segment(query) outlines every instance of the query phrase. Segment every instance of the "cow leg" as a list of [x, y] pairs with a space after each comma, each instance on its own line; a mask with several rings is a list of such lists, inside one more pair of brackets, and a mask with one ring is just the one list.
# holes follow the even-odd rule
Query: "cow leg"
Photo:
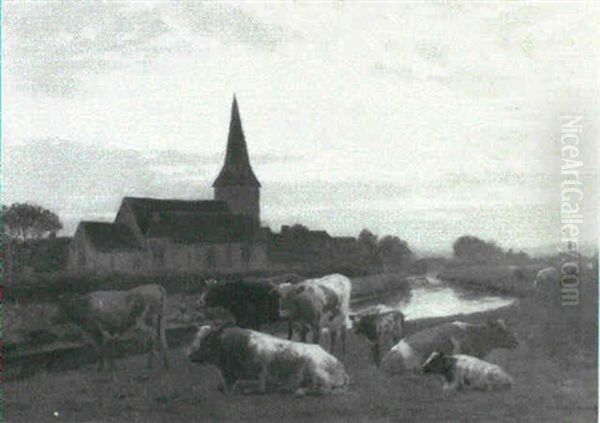
[[146, 346], [144, 347], [148, 349], [148, 356], [146, 365], [146, 369], [152, 369], [153, 365], [154, 357], [156, 353], [157, 343], [153, 336], [148, 336], [147, 334], [144, 338], [145, 340], [144, 345]]
[[114, 370], [115, 368], [115, 361], [116, 343], [116, 339], [112, 339], [109, 343], [108, 353], [110, 370]]
[[169, 367], [168, 359], [167, 354], [168, 346], [166, 337], [165, 316], [165, 308], [163, 303], [161, 313], [158, 317], [157, 322], [157, 337], [155, 346], [160, 350], [160, 355], [162, 355], [162, 358], [164, 369], [168, 369]]
[[320, 340], [320, 326], [318, 323], [314, 323], [312, 324], [313, 338], [313, 343], [315, 344], [319, 344]]
[[301, 342], [305, 343], [306, 341], [308, 330], [308, 329], [307, 325], [303, 324], [301, 324], [300, 331], [300, 338]]
[[293, 323], [292, 321], [288, 321], [288, 340], [292, 340], [293, 336]]
[[380, 351], [379, 343], [377, 342], [376, 342], [372, 344], [372, 351], [373, 359], [377, 367], [379, 367], [381, 362]]
[[266, 365], [264, 365], [259, 375], [258, 382], [258, 392], [261, 393], [266, 393], [267, 388], [268, 368]]
[[337, 332], [338, 331], [330, 329], [330, 352], [333, 352], [336, 344], [336, 340]]
[[99, 372], [103, 371], [104, 367], [105, 355], [105, 349], [104, 345], [100, 345], [95, 348], [97, 356], [97, 371]]
[[346, 348], [346, 339], [347, 331], [345, 325], [346, 324], [344, 324], [341, 329], [341, 333], [342, 349], [342, 354], [345, 355]]

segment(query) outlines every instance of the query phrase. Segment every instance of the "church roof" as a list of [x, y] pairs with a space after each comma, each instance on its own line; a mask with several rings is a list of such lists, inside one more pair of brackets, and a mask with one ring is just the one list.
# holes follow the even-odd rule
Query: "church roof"
[[137, 241], [132, 231], [125, 225], [103, 222], [83, 221], [79, 224], [81, 228], [94, 248], [99, 251], [104, 252], [131, 250], [139, 250], [141, 247]]
[[167, 212], [184, 212], [190, 215], [198, 215], [205, 219], [205, 215], [216, 214], [229, 214], [229, 208], [226, 202], [214, 200], [181, 200], [161, 199], [147, 198], [125, 197], [122, 202], [122, 206], [129, 206], [135, 218], [137, 225], [142, 233], [146, 233], [155, 214]]
[[147, 232], [148, 238], [167, 238], [174, 242], [187, 244], [194, 243], [219, 243], [247, 241], [253, 239], [255, 226], [251, 218], [242, 215], [222, 214], [209, 214], [201, 215], [185, 212], [159, 212], [154, 215]]
[[212, 187], [233, 186], [244, 186], [259, 187], [261, 186], [252, 169], [250, 164], [248, 152], [236, 98], [234, 97], [232, 107], [226, 154], [223, 167], [214, 182]]

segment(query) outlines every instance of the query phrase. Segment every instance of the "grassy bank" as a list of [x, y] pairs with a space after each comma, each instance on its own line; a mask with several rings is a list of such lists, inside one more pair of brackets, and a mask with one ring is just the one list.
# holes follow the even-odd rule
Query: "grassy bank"
[[516, 267], [504, 264], [474, 264], [463, 263], [447, 266], [438, 276], [439, 278], [462, 287], [474, 290], [480, 290], [508, 295], [523, 296], [529, 295], [533, 290], [533, 282], [536, 276], [537, 272], [544, 265], [536, 264]]
[[[436, 378], [410, 375], [389, 377], [383, 375], [368, 361], [368, 345], [353, 334], [349, 336], [346, 356], [342, 359], [352, 379], [350, 392], [329, 397], [301, 397], [274, 395], [229, 397], [217, 391], [218, 377], [213, 368], [192, 365], [184, 357], [182, 348], [171, 349], [172, 370], [166, 375], [157, 370], [149, 375], [143, 369], [145, 357], [138, 355], [119, 360], [117, 364], [119, 371], [114, 374], [97, 374], [91, 366], [60, 373], [41, 373], [25, 380], [5, 383], [4, 392], [5, 419], [9, 422], [30, 422], [93, 421], [116, 422], [259, 421], [332, 421], [497, 422], [515, 421], [532, 422], [596, 422], [597, 388], [597, 371], [594, 347], [587, 344], [569, 327], [562, 324], [564, 315], [554, 312], [550, 323], [542, 317], [552, 312], [526, 298], [512, 307], [461, 317], [464, 321], [481, 321], [491, 317], [503, 317], [522, 342], [516, 351], [497, 350], [488, 356], [489, 361], [502, 365], [515, 378], [515, 386], [507, 392], [483, 393], [479, 392], [445, 393]], [[410, 332], [441, 320], [415, 321]]]

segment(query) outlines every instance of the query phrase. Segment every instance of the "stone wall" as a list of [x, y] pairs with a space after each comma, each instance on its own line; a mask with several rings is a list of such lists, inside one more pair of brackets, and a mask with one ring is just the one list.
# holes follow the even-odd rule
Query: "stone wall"
[[69, 268], [73, 274], [113, 274], [148, 275], [202, 273], [217, 273], [221, 274], [268, 270], [267, 244], [263, 242], [218, 243], [194, 244], [178, 244], [165, 240], [149, 240], [143, 250], [136, 250], [105, 252], [100, 252], [93, 249], [83, 237], [77, 237], [71, 246], [71, 253], [69, 259]]

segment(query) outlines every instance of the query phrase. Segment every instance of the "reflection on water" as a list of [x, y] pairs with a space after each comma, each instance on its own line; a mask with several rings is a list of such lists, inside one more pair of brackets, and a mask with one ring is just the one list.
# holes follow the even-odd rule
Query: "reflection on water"
[[412, 295], [409, 301], [401, 301], [395, 304], [398, 308], [404, 312], [407, 320], [417, 319], [431, 317], [440, 317], [453, 315], [462, 313], [466, 314], [484, 311], [494, 309], [508, 305], [512, 303], [513, 299], [494, 296], [485, 296], [475, 297], [471, 295], [467, 296], [460, 294], [450, 287], [437, 287], [417, 287], [412, 290]]

